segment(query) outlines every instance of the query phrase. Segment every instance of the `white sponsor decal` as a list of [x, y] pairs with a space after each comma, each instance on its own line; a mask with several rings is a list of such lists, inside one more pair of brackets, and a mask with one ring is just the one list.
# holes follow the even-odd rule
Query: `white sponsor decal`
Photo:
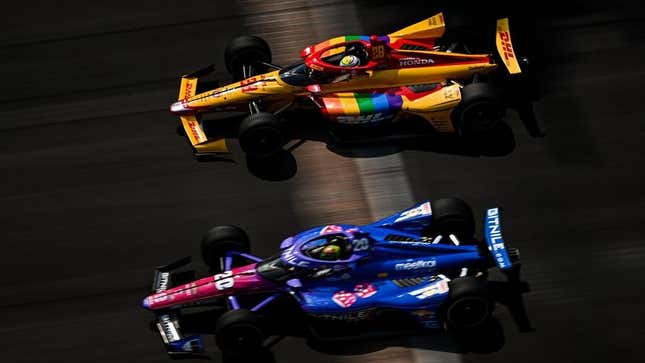
[[234, 286], [234, 280], [232, 276], [232, 271], [227, 271], [220, 274], [216, 274], [214, 277], [215, 282], [215, 286], [217, 290], [223, 290], [231, 288]]
[[427, 286], [409, 293], [410, 295], [414, 296], [419, 299], [425, 299], [435, 295], [448, 293], [449, 288], [446, 280], [442, 279]]
[[167, 290], [168, 288], [170, 272], [163, 272], [159, 274], [159, 282], [157, 290], [157, 292], [161, 292]]
[[487, 211], [487, 226], [490, 238], [492, 248], [491, 251], [493, 253], [495, 260], [500, 264], [498, 265], [502, 268], [506, 267], [505, 259], [500, 251], [505, 249], [501, 233], [501, 227], [499, 217], [499, 208], [494, 208]]
[[428, 268], [428, 269], [436, 267], [436, 260], [419, 260], [410, 262], [403, 263], [399, 263], [395, 264], [395, 270], [399, 271], [404, 270], [410, 270], [423, 269]]
[[168, 295], [165, 293], [160, 293], [162, 294], [154, 295], [152, 298], [152, 302], [155, 303], [159, 303], [168, 300]]
[[434, 60], [430, 59], [418, 58], [405, 58], [400, 60], [400, 66], [407, 66], [422, 65], [435, 64]]
[[162, 333], [162, 335], [167, 342], [173, 342], [181, 339], [180, 338], [179, 333], [168, 315], [163, 315], [159, 317], [158, 326]]
[[285, 260], [287, 263], [294, 264], [301, 267], [308, 267], [310, 262], [306, 261], [301, 261], [297, 262], [297, 257], [294, 252], [294, 247], [295, 249], [296, 245], [293, 245], [284, 251], [282, 256]]
[[396, 222], [421, 216], [431, 215], [432, 213], [431, 207], [429, 202], [427, 202], [417, 207], [403, 212], [395, 221]]

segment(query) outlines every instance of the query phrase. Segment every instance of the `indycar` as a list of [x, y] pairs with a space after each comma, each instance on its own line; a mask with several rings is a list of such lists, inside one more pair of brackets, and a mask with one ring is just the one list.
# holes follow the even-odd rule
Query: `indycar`
[[[361, 226], [341, 224], [316, 227], [284, 239], [277, 254], [265, 259], [250, 254], [249, 238], [243, 230], [234, 226], [216, 226], [206, 233], [201, 244], [202, 257], [213, 275], [172, 286], [173, 278], [180, 268], [189, 262], [189, 257], [156, 269], [151, 294], [143, 299], [142, 306], [155, 315], [153, 326], [160, 334], [168, 353], [172, 355], [200, 354], [205, 351], [201, 335], [189, 332], [185, 320], [188, 310], [197, 307], [219, 309], [214, 326], [215, 341], [225, 355], [235, 357], [244, 357], [264, 349], [267, 340], [273, 334], [269, 326], [279, 326], [299, 315], [304, 316], [307, 334], [318, 339], [334, 338], [346, 329], [338, 328], [338, 324], [357, 324], [395, 316], [397, 321], [407, 321], [414, 331], [474, 332], [491, 320], [497, 297], [495, 282], [488, 279], [488, 269], [496, 267], [507, 275], [509, 281], [498, 282], [519, 285], [525, 293], [529, 286], [519, 280], [519, 250], [506, 247], [501, 231], [500, 208], [487, 208], [485, 216], [485, 238], [474, 238], [475, 225], [472, 211], [466, 203], [456, 197], [424, 202], [376, 222]], [[283, 316], [273, 316], [270, 307], [282, 299], [292, 304]], [[273, 318], [278, 323], [266, 324], [264, 320]]]
[[[186, 135], [194, 154], [198, 160], [208, 160], [210, 156], [229, 152], [226, 137], [237, 137], [242, 148], [249, 156], [264, 157], [277, 154], [291, 141], [300, 139], [292, 124], [302, 124], [303, 119], [322, 118], [328, 127], [342, 125], [352, 128], [359, 134], [367, 127], [374, 128], [384, 125], [421, 122], [430, 132], [466, 136], [481, 135], [497, 126], [508, 107], [494, 82], [494, 72], [501, 68], [507, 77], [519, 77], [528, 61], [515, 55], [507, 18], [497, 20], [495, 45], [498, 53], [472, 54], [466, 43], [444, 39], [444, 15], [440, 13], [424, 20], [387, 35], [340, 36], [304, 48], [300, 54], [302, 61], [284, 68], [271, 63], [271, 49], [265, 40], [254, 36], [243, 36], [233, 39], [226, 48], [224, 56], [227, 69], [236, 82], [211, 89], [217, 82], [199, 80], [215, 70], [212, 65], [182, 77], [177, 101], [171, 104], [170, 112], [179, 116], [181, 124], [180, 133]], [[204, 120], [203, 115], [220, 112], [221, 119]], [[223, 121], [234, 119], [232, 127]], [[241, 112], [242, 117], [229, 115]]]

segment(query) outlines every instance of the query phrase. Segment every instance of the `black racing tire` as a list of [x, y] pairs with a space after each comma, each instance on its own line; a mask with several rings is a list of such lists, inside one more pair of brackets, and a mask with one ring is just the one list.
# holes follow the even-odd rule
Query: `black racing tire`
[[454, 110], [452, 116], [453, 123], [457, 131], [463, 136], [476, 136], [487, 132], [495, 128], [500, 122], [504, 114], [504, 110], [498, 92], [490, 83], [481, 82], [479, 83], [472, 83], [467, 85], [461, 89], [462, 100]]
[[257, 63], [262, 62], [271, 63], [272, 59], [271, 50], [267, 42], [263, 39], [256, 36], [245, 35], [234, 38], [230, 41], [225, 50], [225, 64], [228, 71], [236, 81], [243, 79], [242, 70], [242, 66], [247, 65], [253, 66], [253, 74], [258, 74], [263, 73], [268, 69], [264, 66]]
[[251, 114], [241, 121], [239, 128], [238, 137], [240, 145], [243, 151], [252, 156], [257, 157], [265, 157], [273, 155], [281, 151], [286, 141], [282, 126], [281, 120], [271, 113], [262, 112], [254, 114]]
[[457, 198], [442, 198], [431, 202], [432, 216], [430, 231], [436, 235], [442, 235], [447, 238], [451, 233], [459, 238], [459, 240], [466, 243], [472, 240], [475, 232], [475, 224], [473, 212], [469, 205], [461, 199]]
[[449, 282], [449, 295], [446, 303], [444, 307], [444, 318], [448, 328], [455, 331], [466, 331], [479, 328], [485, 325], [491, 317], [494, 305], [485, 279], [474, 277], [459, 277]]
[[262, 350], [265, 336], [264, 329], [259, 315], [252, 311], [245, 309], [239, 309], [225, 312], [217, 319], [215, 329], [215, 340], [217, 345], [224, 354], [233, 357], [246, 357], [255, 355]]
[[224, 257], [226, 252], [233, 251], [247, 253], [250, 251], [250, 244], [248, 236], [242, 229], [236, 226], [228, 225], [223, 225], [214, 227], [208, 230], [204, 235], [201, 242], [201, 252], [203, 260], [213, 271], [217, 271], [221, 270], [220, 263], [220, 258]]

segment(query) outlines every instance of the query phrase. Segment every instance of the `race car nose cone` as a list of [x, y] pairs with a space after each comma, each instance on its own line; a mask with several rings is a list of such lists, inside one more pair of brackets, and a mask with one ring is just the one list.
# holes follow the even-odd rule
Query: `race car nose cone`
[[146, 309], [149, 309], [150, 305], [149, 298], [147, 297], [145, 298], [144, 298], [142, 302], [142, 306]]
[[181, 112], [188, 111], [188, 108], [185, 107], [183, 102], [181, 101], [177, 101], [170, 106], [170, 112], [176, 113], [177, 112]]

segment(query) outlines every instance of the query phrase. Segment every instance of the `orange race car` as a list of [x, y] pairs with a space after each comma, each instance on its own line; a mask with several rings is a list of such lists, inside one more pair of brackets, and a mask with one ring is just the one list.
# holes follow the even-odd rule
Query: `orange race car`
[[[500, 70], [510, 77], [521, 74], [525, 61], [516, 56], [511, 41], [508, 18], [497, 20], [496, 39], [497, 54], [471, 54], [466, 44], [442, 42], [445, 29], [444, 16], [440, 13], [427, 19], [385, 36], [341, 36], [304, 48], [300, 54], [302, 61], [284, 68], [271, 64], [271, 52], [267, 43], [259, 37], [244, 36], [233, 39], [225, 51], [226, 66], [236, 82], [198, 93], [199, 78], [214, 71], [213, 65], [182, 77], [178, 100], [170, 106], [170, 111], [180, 117], [183, 128], [197, 157], [228, 152], [226, 137], [238, 137], [241, 148], [250, 156], [261, 157], [277, 154], [295, 136], [284, 115], [296, 113], [301, 124], [314, 113], [324, 118], [327, 125], [335, 127], [342, 123], [359, 130], [385, 124], [406, 122], [411, 119], [422, 120], [433, 132], [475, 135], [495, 127], [503, 116], [506, 106], [492, 82], [493, 71]], [[232, 132], [218, 126], [220, 120], [202, 121], [203, 114], [222, 111], [245, 112], [234, 123]]]

